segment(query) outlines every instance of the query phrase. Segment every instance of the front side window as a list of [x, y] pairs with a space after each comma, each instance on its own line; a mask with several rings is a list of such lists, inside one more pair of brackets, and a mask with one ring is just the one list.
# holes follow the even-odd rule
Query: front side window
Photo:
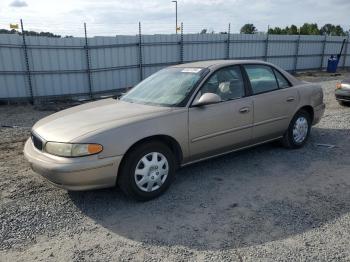
[[247, 73], [251, 86], [253, 94], [257, 94], [266, 92], [278, 89], [278, 85], [276, 81], [276, 78], [271, 68], [271, 67], [263, 65], [245, 65], [244, 67]]
[[220, 96], [221, 100], [224, 101], [240, 98], [244, 96], [245, 94], [243, 77], [242, 76], [241, 71], [239, 66], [232, 66], [234, 67], [229, 67], [221, 69], [215, 72], [207, 81], [202, 87], [200, 94], [201, 95], [205, 93], [214, 93]]
[[124, 95], [120, 100], [133, 103], [166, 106], [177, 106], [183, 102], [187, 98], [198, 82], [207, 71], [201, 68], [189, 68], [172, 67], [161, 70], [141, 82]]

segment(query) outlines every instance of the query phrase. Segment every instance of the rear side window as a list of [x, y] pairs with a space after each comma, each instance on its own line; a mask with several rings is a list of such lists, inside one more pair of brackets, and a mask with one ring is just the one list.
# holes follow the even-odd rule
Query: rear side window
[[279, 88], [286, 88], [290, 87], [290, 83], [288, 81], [281, 73], [276, 70], [274, 70], [276, 77], [278, 82]]
[[251, 84], [253, 94], [257, 94], [266, 92], [278, 89], [278, 85], [276, 81], [276, 78], [272, 70], [269, 66], [259, 65], [245, 65], [244, 67], [246, 71]]

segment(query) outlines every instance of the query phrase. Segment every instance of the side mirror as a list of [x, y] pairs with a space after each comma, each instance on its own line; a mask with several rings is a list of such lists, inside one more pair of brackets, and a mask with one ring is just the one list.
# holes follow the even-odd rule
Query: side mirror
[[202, 106], [216, 103], [221, 102], [221, 97], [214, 93], [204, 93], [198, 100], [193, 102], [192, 106]]

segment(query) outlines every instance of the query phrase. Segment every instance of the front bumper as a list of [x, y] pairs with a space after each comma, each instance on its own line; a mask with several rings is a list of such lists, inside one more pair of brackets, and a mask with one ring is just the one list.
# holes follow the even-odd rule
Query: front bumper
[[50, 155], [35, 148], [30, 138], [25, 142], [24, 154], [30, 164], [33, 171], [43, 176], [56, 186], [69, 190], [86, 190], [111, 187], [115, 186], [119, 165], [123, 156], [118, 156], [99, 159], [97, 155], [75, 158], [67, 158]]
[[320, 105], [315, 107], [314, 110], [314, 117], [313, 122], [312, 124], [314, 125], [320, 122], [321, 119], [324, 114], [325, 108], [325, 104], [323, 103], [321, 104]]
[[350, 102], [350, 90], [348, 89], [339, 89], [335, 90], [335, 96], [338, 101], [341, 101]]

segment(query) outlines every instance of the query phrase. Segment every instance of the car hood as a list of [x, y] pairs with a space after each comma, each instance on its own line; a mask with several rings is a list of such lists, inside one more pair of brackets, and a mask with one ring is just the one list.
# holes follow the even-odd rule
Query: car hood
[[172, 109], [167, 107], [153, 106], [131, 103], [113, 99], [104, 99], [98, 101], [85, 104], [67, 109], [53, 114], [38, 121], [32, 128], [33, 132], [40, 136], [42, 138], [47, 141], [68, 142], [81, 136], [101, 129], [103, 130], [120, 126], [144, 119], [164, 114]]

